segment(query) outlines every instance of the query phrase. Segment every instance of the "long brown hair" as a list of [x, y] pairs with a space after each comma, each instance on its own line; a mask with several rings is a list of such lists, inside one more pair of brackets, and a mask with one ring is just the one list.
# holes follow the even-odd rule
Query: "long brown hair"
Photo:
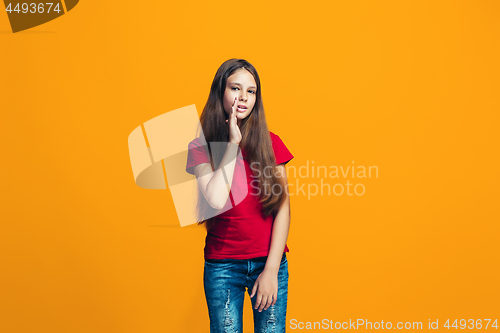
[[[245, 157], [250, 164], [253, 171], [259, 169], [258, 176], [254, 173], [253, 178], [257, 183], [260, 190], [260, 200], [264, 216], [275, 215], [282, 203], [286, 200], [284, 182], [283, 178], [276, 176], [276, 162], [271, 139], [266, 120], [262, 99], [260, 79], [256, 69], [248, 61], [241, 59], [229, 59], [222, 64], [217, 71], [211, 86], [210, 94], [200, 117], [200, 123], [206, 142], [229, 142], [229, 127], [225, 122], [228, 117], [223, 106], [223, 99], [228, 78], [238, 69], [244, 69], [252, 74], [257, 85], [256, 94], [256, 100], [252, 111], [245, 119], [241, 120], [240, 130], [243, 135], [239, 146], [245, 151]], [[216, 221], [214, 217], [203, 219], [203, 212], [212, 211], [200, 190], [198, 190], [198, 204], [197, 208], [200, 224], [206, 223], [207, 230], [211, 229]], [[209, 143], [208, 148], [212, 160], [211, 162], [213, 170], [217, 170], [225, 152], [217, 149], [212, 149]], [[271, 176], [262, 172], [266, 166], [271, 167]], [[279, 194], [274, 194], [272, 190], [277, 183], [280, 189]]]

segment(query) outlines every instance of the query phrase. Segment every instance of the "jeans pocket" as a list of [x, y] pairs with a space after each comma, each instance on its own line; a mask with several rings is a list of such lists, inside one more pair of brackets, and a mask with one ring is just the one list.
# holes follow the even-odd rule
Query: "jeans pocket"
[[204, 265], [205, 269], [215, 270], [219, 271], [220, 270], [231, 269], [236, 263], [233, 261], [221, 259], [222, 260], [213, 259], [209, 259], [211, 260], [205, 260], [205, 264]]

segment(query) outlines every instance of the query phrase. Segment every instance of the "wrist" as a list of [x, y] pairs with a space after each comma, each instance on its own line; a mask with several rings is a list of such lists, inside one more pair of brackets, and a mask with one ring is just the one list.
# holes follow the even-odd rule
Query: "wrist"
[[279, 266], [275, 267], [271, 266], [273, 265], [269, 265], [265, 264], [267, 265], [265, 266], [263, 271], [268, 273], [270, 274], [277, 275], [279, 271]]

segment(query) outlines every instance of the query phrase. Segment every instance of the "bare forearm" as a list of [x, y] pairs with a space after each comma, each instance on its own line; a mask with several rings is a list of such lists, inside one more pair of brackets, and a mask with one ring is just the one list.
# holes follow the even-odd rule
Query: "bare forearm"
[[283, 207], [279, 211], [275, 218], [272, 233], [272, 237], [270, 250], [266, 264], [265, 269], [273, 272], [277, 274], [278, 273], [282, 257], [286, 243], [289, 231], [291, 217], [289, 203], [288, 198]]
[[[236, 158], [238, 151], [238, 145], [233, 143], [228, 143], [225, 153], [221, 161], [220, 166], [215, 172], [213, 176], [207, 185], [207, 195], [211, 198], [210, 202], [216, 207], [222, 208], [227, 201], [233, 178], [236, 162]], [[223, 173], [223, 170], [227, 179], [227, 183]]]

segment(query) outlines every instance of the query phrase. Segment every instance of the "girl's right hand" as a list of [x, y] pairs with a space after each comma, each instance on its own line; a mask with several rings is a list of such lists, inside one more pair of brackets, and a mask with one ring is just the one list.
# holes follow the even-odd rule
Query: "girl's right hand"
[[237, 112], [237, 98], [235, 97], [228, 120], [225, 122], [229, 124], [229, 142], [236, 143], [234, 144], [239, 144], [242, 138], [242, 136], [239, 128], [237, 124], [237, 120], [236, 116]]

